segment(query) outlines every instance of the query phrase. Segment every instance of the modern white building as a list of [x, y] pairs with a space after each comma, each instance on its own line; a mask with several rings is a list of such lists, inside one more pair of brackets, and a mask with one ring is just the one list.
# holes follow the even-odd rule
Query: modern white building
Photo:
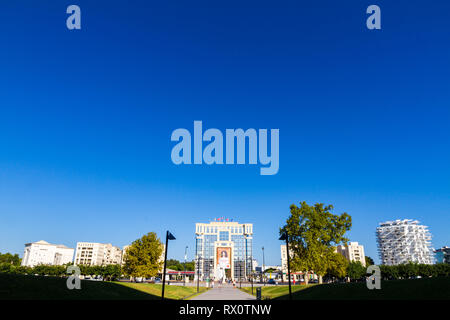
[[241, 224], [230, 219], [219, 218], [209, 223], [196, 223], [196, 253], [195, 257], [196, 261], [195, 278], [198, 271], [201, 279], [213, 278], [217, 280], [226, 279], [243, 279], [248, 278], [252, 271], [252, 246], [253, 224]]
[[365, 258], [364, 247], [356, 242], [349, 242], [348, 244], [344, 245], [339, 245], [336, 247], [336, 251], [344, 256], [347, 260], [351, 262], [356, 261], [354, 262], [359, 261], [364, 266], [366, 266]]
[[376, 231], [379, 254], [382, 264], [387, 265], [393, 265], [404, 264], [410, 262], [414, 262], [424, 264], [432, 264], [434, 259], [431, 247], [431, 235], [427, 226], [420, 225], [418, 220], [405, 219], [401, 220], [389, 221], [380, 223]]
[[114, 246], [111, 244], [107, 244], [88, 242], [78, 242], [75, 255], [75, 265], [98, 265], [121, 264], [122, 260], [122, 250], [118, 247]]
[[69, 248], [65, 246], [60, 244], [56, 245], [55, 244], [51, 244], [43, 240], [39, 241], [25, 244], [24, 255], [22, 259], [21, 265], [26, 266], [33, 267], [39, 265], [62, 265], [73, 261], [74, 252], [74, 248]]

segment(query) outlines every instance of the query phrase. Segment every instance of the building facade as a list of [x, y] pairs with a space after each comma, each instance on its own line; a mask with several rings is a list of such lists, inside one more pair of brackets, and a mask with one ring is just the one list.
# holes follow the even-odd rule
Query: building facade
[[410, 262], [414, 262], [424, 264], [432, 264], [434, 259], [432, 254], [431, 245], [431, 236], [427, 226], [420, 225], [418, 220], [405, 219], [403, 220], [388, 221], [379, 224], [376, 231], [379, 255], [382, 264], [387, 265], [393, 265], [404, 264]]
[[97, 265], [99, 266], [113, 264], [121, 264], [122, 260], [122, 250], [118, 247], [114, 246], [111, 244], [107, 244], [87, 242], [78, 242], [75, 255], [75, 265], [90, 265], [92, 266]]
[[450, 247], [446, 246], [443, 247], [435, 250], [434, 251], [435, 255], [435, 259], [436, 263], [445, 263], [450, 264]]
[[336, 251], [344, 256], [348, 261], [352, 262], [356, 262], [360, 261], [363, 266], [366, 266], [365, 255], [363, 246], [358, 244], [358, 242], [349, 242], [348, 244], [344, 245], [339, 245], [336, 247]]
[[43, 240], [32, 243], [25, 244], [24, 255], [21, 264], [22, 266], [26, 266], [33, 267], [39, 265], [61, 265], [73, 262], [74, 248], [69, 248], [63, 245], [59, 245], [51, 244]]
[[196, 273], [195, 277], [199, 276], [201, 280], [210, 279], [222, 280], [223, 279], [230, 279], [234, 280], [241, 279], [248, 279], [252, 271], [252, 262], [253, 258], [252, 254], [253, 224], [242, 224], [224, 219], [219, 219], [209, 223], [197, 223], [195, 232], [196, 236]]

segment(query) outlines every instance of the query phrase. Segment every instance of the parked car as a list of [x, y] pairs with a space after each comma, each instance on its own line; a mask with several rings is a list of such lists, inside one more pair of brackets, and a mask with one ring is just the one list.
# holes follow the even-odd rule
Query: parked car
[[275, 284], [276, 286], [277, 282], [274, 280], [276, 279], [269, 279], [267, 283], [268, 284]]
[[316, 279], [311, 279], [310, 278], [309, 283], [312, 284], [318, 283], [318, 280]]

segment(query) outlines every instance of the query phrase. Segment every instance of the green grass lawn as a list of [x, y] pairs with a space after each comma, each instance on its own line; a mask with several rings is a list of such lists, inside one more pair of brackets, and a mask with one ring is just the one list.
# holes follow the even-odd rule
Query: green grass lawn
[[[382, 281], [380, 290], [368, 290], [365, 283], [326, 284], [318, 285], [299, 285], [293, 286], [293, 299], [298, 300], [419, 300], [423, 299], [428, 300], [450, 300], [450, 277], [445, 278], [432, 278], [408, 280], [402, 280]], [[288, 286], [275, 286], [271, 287], [262, 287], [262, 297], [268, 299], [289, 299], [289, 291]], [[241, 289], [251, 294], [251, 288]]]
[[[11, 299], [67, 300], [89, 300], [93, 299], [98, 300], [160, 300], [162, 285], [158, 284], [115, 282], [108, 282], [81, 280], [81, 290], [67, 290], [65, 278], [3, 274], [0, 272], [0, 300]], [[169, 299], [180, 299], [193, 297], [196, 293], [196, 287], [166, 285], [165, 293], [165, 297]], [[200, 292], [206, 291], [206, 288], [200, 288]]]
[[[266, 286], [262, 287], [262, 299], [274, 299], [289, 293], [289, 291], [288, 286]], [[315, 286], [315, 284], [312, 284], [308, 285], [298, 285], [292, 286], [292, 292], [296, 292], [310, 287]], [[252, 290], [251, 287], [247, 287], [240, 289], [243, 291], [247, 293], [251, 294]], [[256, 287], [254, 287], [253, 293], [256, 297]]]

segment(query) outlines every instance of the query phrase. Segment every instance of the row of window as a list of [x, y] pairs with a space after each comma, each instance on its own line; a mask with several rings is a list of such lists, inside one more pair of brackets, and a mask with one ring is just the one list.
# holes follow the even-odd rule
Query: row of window
[[[243, 234], [244, 232], [244, 228], [241, 226], [234, 226], [222, 227], [214, 226], [200, 225], [196, 225], [196, 233], [213, 233], [217, 234], [219, 232], [227, 230], [226, 232], [230, 232], [234, 234]], [[252, 225], [245, 225], [245, 229], [245, 233], [250, 234], [252, 234]]]

